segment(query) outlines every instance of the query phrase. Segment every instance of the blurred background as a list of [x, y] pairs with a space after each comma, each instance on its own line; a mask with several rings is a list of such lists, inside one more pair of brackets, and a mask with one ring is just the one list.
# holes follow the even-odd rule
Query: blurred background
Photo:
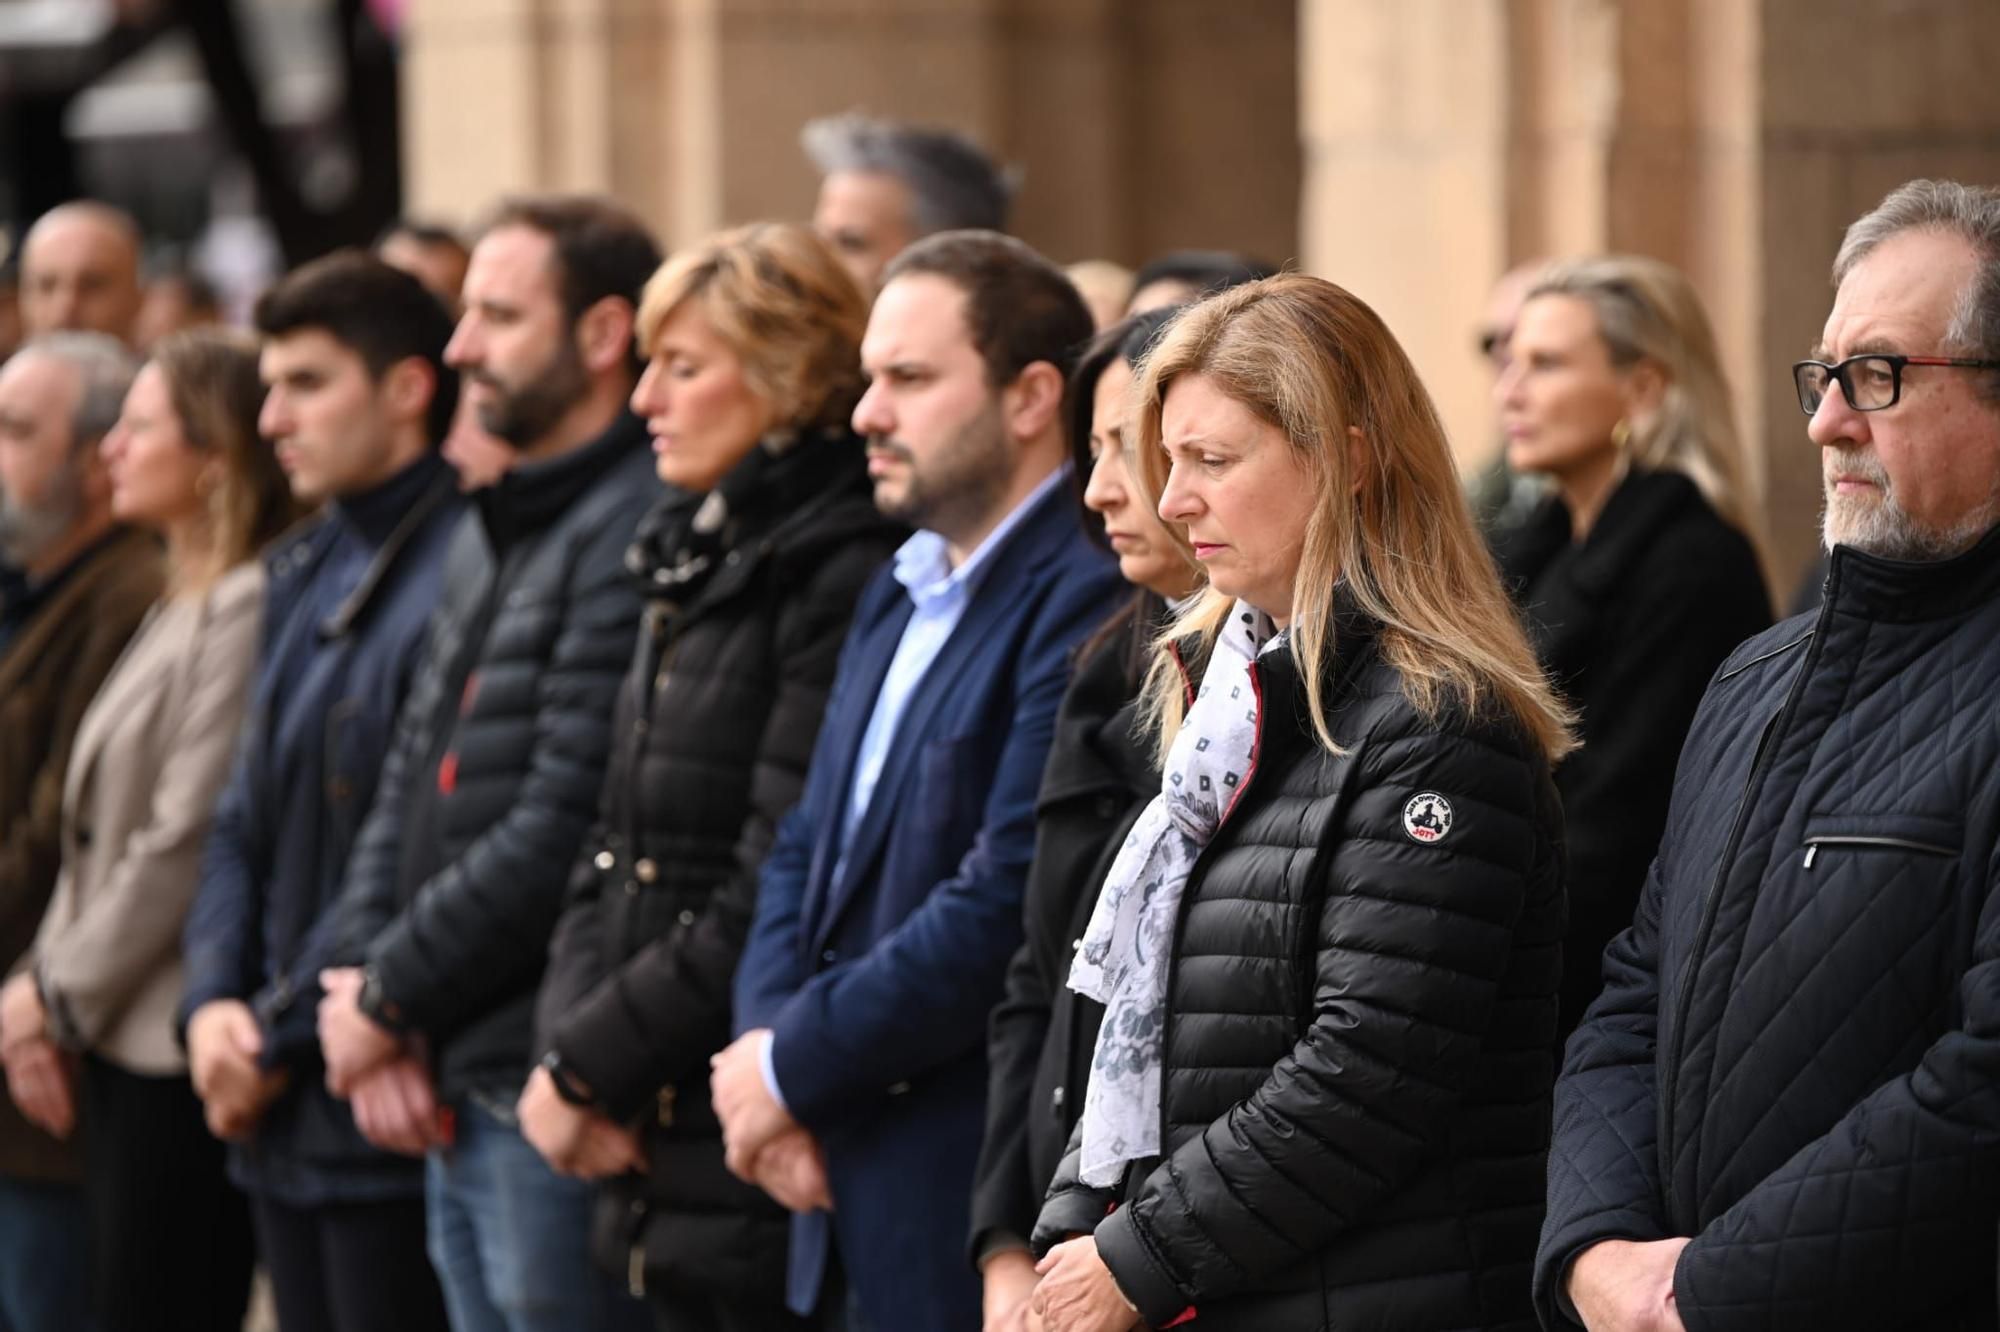
[[153, 269], [192, 268], [236, 310], [281, 269], [341, 243], [369, 243], [398, 215], [465, 226], [504, 191], [604, 190], [641, 211], [671, 246], [752, 217], [809, 217], [818, 176], [797, 143], [808, 118], [852, 109], [964, 130], [1022, 173], [1014, 230], [1061, 263], [1103, 258], [1129, 266], [1182, 246], [1227, 249], [1305, 268], [1348, 286], [1382, 310], [1432, 384], [1468, 469], [1492, 453], [1491, 372], [1476, 343], [1488, 291], [1502, 271], [1534, 258], [1621, 249], [1664, 257], [1691, 274], [1717, 324], [1753, 457], [1777, 588], [1789, 588], [1815, 543], [1819, 472], [1785, 366], [1812, 346], [1830, 300], [1826, 272], [1843, 227], [1903, 179], [1927, 174], [2000, 184], [2000, 0], [0, 0], [0, 221], [11, 233], [61, 199], [90, 194], [132, 210], [145, 230]]

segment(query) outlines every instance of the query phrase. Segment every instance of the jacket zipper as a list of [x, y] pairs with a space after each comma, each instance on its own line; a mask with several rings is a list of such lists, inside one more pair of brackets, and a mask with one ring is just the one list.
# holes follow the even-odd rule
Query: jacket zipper
[[[1248, 667], [1248, 676], [1257, 704], [1257, 724], [1251, 759], [1240, 783], [1220, 815], [1215, 833], [1190, 867], [1186, 884], [1192, 885], [1205, 866], [1224, 825], [1242, 800], [1262, 766], [1265, 732], [1263, 687], [1258, 664], [1253, 658]], [[1170, 1151], [1166, 1104], [1165, 1059], [1170, 1043], [1172, 1020], [1171, 998], [1177, 977], [1179, 954], [1178, 943], [1184, 923], [1189, 899], [1184, 886], [1170, 943], [1165, 991], [1168, 1001], [1162, 1008], [1161, 1052], [1162, 1062], [1158, 1131], [1160, 1153], [1163, 1157]], [[1174, 651], [1175, 661], [1180, 664], [1179, 653]]]
[[1765, 726], [1715, 876], [1706, 893], [1694, 943], [1677, 979], [1674, 1037], [1662, 1079], [1659, 1150], [1670, 1226], [1681, 1215], [1672, 1163], [1674, 1110], [1678, 1076], [1685, 1050], [1694, 979], [1712, 933], [1723, 889], [1754, 806], [1753, 796], [1761, 787], [1770, 757], [1811, 676], [1830, 602], [1826, 605], [1784, 703]]
[[1891, 836], [1831, 834], [1805, 838], [1802, 867], [1809, 870], [1814, 866], [1817, 854], [1822, 846], [1846, 846], [1866, 848], [1897, 849], [1944, 857], [1957, 855], [1956, 849], [1932, 843]]

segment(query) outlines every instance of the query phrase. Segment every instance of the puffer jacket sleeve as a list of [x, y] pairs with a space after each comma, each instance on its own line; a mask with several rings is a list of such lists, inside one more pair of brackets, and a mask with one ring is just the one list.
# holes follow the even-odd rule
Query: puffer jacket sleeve
[[[1398, 697], [1351, 751], [1356, 768], [1320, 839], [1311, 872], [1319, 882], [1311, 1019], [1302, 1037], [1253, 1093], [1161, 1162], [1129, 1200], [1095, 1230], [1099, 1253], [1148, 1324], [1164, 1327], [1194, 1306], [1224, 1298], [1326, 1247], [1442, 1156], [1456, 1106], [1475, 1078], [1530, 885], [1549, 872], [1550, 839], [1538, 831], [1538, 806], [1547, 788], [1546, 768], [1509, 732], [1450, 721], [1428, 725]], [[1423, 791], [1441, 793], [1455, 812], [1449, 838], [1423, 845], [1404, 833], [1402, 810]]]
[[553, 1025], [551, 1041], [616, 1117], [632, 1112], [659, 1086], [705, 1072], [707, 1057], [729, 1040], [732, 984], [755, 912], [760, 869], [782, 818], [799, 800], [854, 606], [885, 553], [882, 542], [858, 542], [824, 562], [814, 577], [787, 569], [782, 576], [792, 584], [776, 625], [777, 686], [756, 744], [749, 812], [737, 839], [735, 873], [717, 891], [691, 928], [669, 932], [649, 943], [587, 995], [573, 1011]]
[[1549, 1203], [1535, 1264], [1535, 1300], [1545, 1327], [1579, 1326], [1563, 1288], [1571, 1262], [1592, 1244], [1613, 1239], [1648, 1241], [1671, 1237], [1661, 1212], [1657, 1146], [1658, 953], [1662, 892], [1658, 862], [1648, 874], [1632, 927], [1613, 940], [1604, 955], [1605, 988], [1570, 1041], [1564, 1070], [1556, 1086], [1554, 1128], [1549, 1163]]
[[418, 890], [413, 900], [370, 945], [368, 955], [387, 999], [401, 1009], [411, 1026], [430, 1032], [445, 1031], [540, 977], [574, 858], [595, 816], [610, 743], [610, 704], [628, 662], [639, 615], [638, 589], [621, 562], [631, 528], [613, 521], [593, 532], [575, 551], [563, 597], [564, 622], [536, 683], [534, 740], [525, 775], [505, 812]]
[[1089, 1186], [1080, 1179], [1082, 1126], [1080, 1120], [1073, 1129], [1067, 1146], [1037, 1217], [1030, 1240], [1031, 1251], [1038, 1260], [1056, 1245], [1076, 1235], [1093, 1233], [1101, 1221], [1109, 1214], [1117, 1196], [1116, 1190]]
[[1966, 1272], [1992, 1262], [1994, 1198], [2000, 1191], [2000, 863], [1985, 866], [1988, 890], [1975, 933], [1973, 955], [1958, 987], [1960, 1017], [1907, 1072], [1888, 1081], [1714, 1220], [1683, 1250], [1674, 1282], [1677, 1302], [1687, 1332], [1741, 1332], [1782, 1326], [1835, 1330], [1940, 1325], [1963, 1305]]

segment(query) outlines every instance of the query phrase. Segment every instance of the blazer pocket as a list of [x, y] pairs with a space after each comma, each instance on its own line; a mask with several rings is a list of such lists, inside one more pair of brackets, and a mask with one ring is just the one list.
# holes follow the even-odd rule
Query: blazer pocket
[[1916, 814], [1835, 814], [1810, 817], [1802, 841], [1802, 867], [1809, 871], [1829, 865], [1833, 857], [1915, 857], [1935, 861], [1958, 858], [1963, 848], [1963, 825], [1948, 818]]

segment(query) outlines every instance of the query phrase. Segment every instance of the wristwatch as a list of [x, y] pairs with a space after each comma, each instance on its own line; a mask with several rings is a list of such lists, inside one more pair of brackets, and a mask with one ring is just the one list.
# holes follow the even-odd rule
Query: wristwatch
[[540, 1067], [547, 1073], [556, 1092], [563, 1101], [578, 1108], [591, 1108], [595, 1102], [588, 1088], [562, 1058], [560, 1052], [552, 1049], [540, 1060]]
[[407, 1031], [408, 1024], [400, 1008], [383, 991], [379, 975], [372, 965], [363, 969], [363, 983], [357, 998], [357, 1005], [361, 1012], [389, 1032], [400, 1036]]

